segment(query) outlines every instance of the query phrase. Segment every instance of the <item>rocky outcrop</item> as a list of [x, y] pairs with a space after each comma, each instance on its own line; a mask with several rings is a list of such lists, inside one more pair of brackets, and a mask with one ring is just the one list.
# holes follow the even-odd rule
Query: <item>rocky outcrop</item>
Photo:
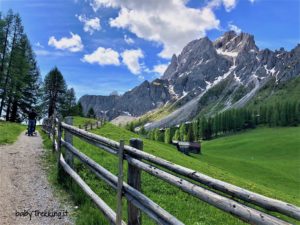
[[152, 82], [145, 81], [140, 85], [120, 96], [94, 96], [86, 95], [80, 98], [80, 101], [84, 110], [85, 115], [91, 107], [93, 108], [97, 116], [105, 116], [109, 119], [112, 119], [120, 115], [134, 116], [138, 116], [163, 105], [170, 100], [170, 95], [167, 87], [168, 82], [160, 79], [157, 79]]

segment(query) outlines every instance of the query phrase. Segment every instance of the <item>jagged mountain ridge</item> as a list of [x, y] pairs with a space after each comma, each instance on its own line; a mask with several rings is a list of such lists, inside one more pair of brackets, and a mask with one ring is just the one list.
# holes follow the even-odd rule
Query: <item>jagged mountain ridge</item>
[[[140, 85], [121, 96], [83, 96], [80, 100], [83, 106], [85, 113], [92, 106], [98, 115], [105, 115], [112, 119], [120, 115], [126, 115], [139, 116], [150, 111], [168, 104], [179, 105], [171, 114], [159, 121], [148, 124], [147, 128], [150, 129], [156, 127], [169, 126], [177, 124], [184, 121], [189, 120], [195, 116], [209, 104], [213, 103], [212, 109], [225, 110], [231, 107], [240, 107], [246, 104], [256, 93], [266, 83], [273, 79], [275, 83], [283, 82], [300, 74], [300, 44], [289, 52], [282, 49], [276, 51], [272, 51], [268, 49], [261, 50], [255, 45], [254, 36], [246, 33], [237, 34], [233, 31], [229, 31], [213, 42], [206, 37], [190, 42], [182, 51], [180, 55], [173, 55], [171, 62], [161, 79], [157, 79], [152, 82], [145, 81]], [[221, 92], [217, 95], [209, 94], [220, 86], [222, 86]]]

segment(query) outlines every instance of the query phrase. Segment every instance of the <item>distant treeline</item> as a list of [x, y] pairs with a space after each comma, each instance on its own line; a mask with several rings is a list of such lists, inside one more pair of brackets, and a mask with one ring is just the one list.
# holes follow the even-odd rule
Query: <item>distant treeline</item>
[[[183, 123], [175, 127], [160, 129], [149, 130], [148, 132], [142, 127], [139, 132], [144, 135], [145, 135], [150, 139], [169, 143], [173, 140], [188, 141], [193, 141], [206, 140], [230, 133], [231, 133], [254, 128], [259, 125], [266, 125], [271, 127], [282, 126], [296, 126], [300, 124], [300, 100], [295, 100], [291, 101], [287, 100], [285, 101], [277, 102], [255, 108], [245, 108], [228, 110], [210, 117], [202, 117], [190, 122]], [[127, 129], [133, 130], [134, 128], [133, 124], [128, 124]]]
[[33, 108], [37, 111], [40, 117], [46, 115], [51, 116], [55, 110], [61, 116], [74, 115], [82, 115], [82, 109], [81, 105], [76, 103], [75, 92], [73, 88], [68, 89], [62, 73], [56, 67], [50, 71], [42, 82], [39, 69], [36, 61], [34, 52], [25, 32], [19, 14], [16, 14], [10, 9], [6, 15], [0, 14], [0, 117], [4, 117], [7, 121], [18, 122], [26, 119], [29, 111]]

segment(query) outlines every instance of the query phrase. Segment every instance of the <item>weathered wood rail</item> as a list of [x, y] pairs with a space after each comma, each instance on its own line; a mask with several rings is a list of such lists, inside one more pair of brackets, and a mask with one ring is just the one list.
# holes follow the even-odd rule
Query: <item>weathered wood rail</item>
[[94, 123], [86, 123], [83, 125], [79, 125], [79, 127], [78, 125], [79, 129], [83, 129], [87, 131], [90, 130], [96, 129], [103, 125], [105, 122], [106, 121], [102, 118], [103, 119], [98, 120]]
[[[65, 123], [52, 118], [46, 120], [43, 126], [43, 130], [48, 133], [53, 142], [53, 148], [58, 154], [58, 166], [63, 168], [78, 184], [82, 189], [95, 203], [107, 218], [111, 224], [126, 224], [122, 219], [122, 195], [128, 200], [128, 224], [133, 225], [139, 225], [142, 223], [141, 216], [141, 211], [148, 215], [149, 217], [159, 224], [184, 224], [146, 196], [141, 191], [141, 171], [144, 171], [179, 188], [197, 198], [224, 211], [229, 213], [250, 224], [274, 224], [282, 225], [290, 223], [276, 217], [268, 214], [261, 209], [272, 211], [295, 219], [300, 221], [300, 208], [294, 205], [267, 197], [219, 180], [213, 178], [196, 171], [175, 164], [145, 152], [143, 152], [143, 144], [140, 139], [130, 139], [130, 146], [124, 145], [124, 141], [117, 142], [109, 139], [72, 126], [72, 118], [68, 117]], [[98, 177], [117, 190], [117, 213], [112, 209], [98, 196], [89, 187], [72, 168], [73, 166], [73, 157], [76, 157], [83, 163]], [[78, 150], [72, 143], [72, 135], [76, 136], [90, 144], [96, 146], [100, 149], [117, 156], [119, 160], [119, 169], [118, 176], [114, 175]], [[127, 183], [123, 181], [123, 160], [128, 161], [128, 178]], [[61, 151], [62, 146], [66, 151], [65, 153], [66, 161]], [[243, 201], [251, 204], [247, 206], [242, 203]], [[65, 140], [61, 137], [64, 131]]]

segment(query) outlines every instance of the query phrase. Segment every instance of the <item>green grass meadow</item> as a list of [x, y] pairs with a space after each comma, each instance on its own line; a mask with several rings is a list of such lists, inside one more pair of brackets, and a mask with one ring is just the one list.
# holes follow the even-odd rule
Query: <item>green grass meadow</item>
[[0, 145], [9, 144], [11, 144], [15, 142], [22, 131], [24, 131], [26, 128], [27, 127], [16, 123], [13, 123], [0, 121]]
[[[195, 155], [187, 156], [177, 151], [174, 146], [167, 144], [144, 139], [144, 151], [189, 168], [194, 169], [215, 178], [223, 180], [259, 193], [274, 198], [300, 205], [300, 196], [298, 190], [300, 186], [300, 126], [290, 128], [259, 128], [234, 135], [220, 138], [202, 143], [202, 155]], [[142, 171], [142, 192], [180, 220], [186, 224], [196, 225], [213, 224], [243, 224], [243, 222], [232, 216], [189, 195], [177, 188]], [[101, 213], [73, 181], [67, 180], [63, 186], [72, 194], [75, 204], [79, 206], [76, 224], [94, 224], [109, 224]], [[75, 159], [75, 166], [78, 173], [107, 204], [115, 210], [117, 205], [116, 198], [116, 191], [90, 173], [79, 161]], [[113, 173], [117, 175], [118, 162], [117, 157], [86, 143], [78, 138], [74, 138], [74, 145], [85, 154]], [[119, 127], [107, 123], [102, 127], [92, 132], [118, 141], [122, 139], [128, 144], [130, 138], [140, 137], [138, 135]], [[143, 214], [143, 224], [156, 224]], [[127, 220], [127, 205], [124, 199], [123, 220]], [[127, 179], [127, 163], [124, 166], [125, 180]], [[283, 218], [293, 223], [297, 223], [294, 219]], [[74, 124], [79, 123], [75, 117]]]
[[74, 116], [73, 119], [73, 125], [78, 127], [80, 125], [82, 126], [96, 123], [98, 121], [95, 119], [91, 118], [87, 118], [76, 116]]

